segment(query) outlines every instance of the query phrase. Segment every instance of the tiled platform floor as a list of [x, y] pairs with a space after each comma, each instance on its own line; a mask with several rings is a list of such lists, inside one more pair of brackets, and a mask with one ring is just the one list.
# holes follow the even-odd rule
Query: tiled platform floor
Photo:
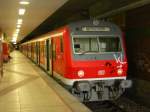
[[18, 51], [15, 51], [11, 54], [12, 58], [8, 63], [4, 65], [4, 76], [2, 80], [0, 82], [0, 112], [74, 112], [89, 112], [90, 110], [80, 103], [52, 79], [47, 76], [39, 69], [28, 59], [22, 54]]

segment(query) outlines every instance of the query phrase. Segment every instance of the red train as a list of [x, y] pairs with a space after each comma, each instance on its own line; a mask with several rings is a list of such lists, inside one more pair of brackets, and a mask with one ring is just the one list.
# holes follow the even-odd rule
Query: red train
[[127, 71], [128, 67], [125, 49], [124, 36], [118, 27], [113, 23], [96, 20], [97, 21], [87, 20], [71, 23], [59, 29], [50, 32], [35, 39], [22, 44], [20, 48], [23, 53], [47, 71], [50, 75], [59, 79], [66, 85], [71, 88], [72, 94], [73, 94], [83, 101], [93, 101], [112, 100], [118, 98], [125, 90], [125, 89], [130, 87], [132, 83], [131, 81], [126, 79], [127, 77]]

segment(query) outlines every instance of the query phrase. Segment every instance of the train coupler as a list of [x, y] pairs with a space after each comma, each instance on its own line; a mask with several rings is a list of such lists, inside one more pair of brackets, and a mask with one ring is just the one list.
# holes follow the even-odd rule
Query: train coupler
[[89, 82], [87, 81], [78, 81], [76, 82], [75, 82], [73, 87], [78, 91], [83, 92], [87, 91], [87, 92], [91, 90], [91, 86]]

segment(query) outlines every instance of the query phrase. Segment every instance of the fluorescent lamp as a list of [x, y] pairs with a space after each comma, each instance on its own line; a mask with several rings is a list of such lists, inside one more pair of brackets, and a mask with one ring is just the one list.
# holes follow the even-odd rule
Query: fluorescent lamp
[[22, 19], [18, 19], [17, 24], [22, 24], [23, 19], [22, 21]]
[[16, 29], [16, 32], [19, 32], [20, 30], [21, 29]]
[[17, 31], [13, 34], [19, 34], [19, 31]]
[[31, 4], [27, 1], [20, 1], [19, 3], [23, 5], [26, 5]]
[[14, 34], [13, 37], [17, 37], [18, 35], [19, 34]]
[[18, 23], [17, 28], [20, 28], [22, 26], [19, 24]]
[[13, 38], [12, 41], [12, 42], [16, 42], [17, 38]]
[[16, 42], [17, 40], [18, 39], [14, 40], [13, 38], [12, 42]]
[[13, 36], [13, 40], [16, 40], [17, 38], [17, 36]]
[[26, 10], [22, 8], [20, 9], [19, 10], [19, 15], [24, 15]]

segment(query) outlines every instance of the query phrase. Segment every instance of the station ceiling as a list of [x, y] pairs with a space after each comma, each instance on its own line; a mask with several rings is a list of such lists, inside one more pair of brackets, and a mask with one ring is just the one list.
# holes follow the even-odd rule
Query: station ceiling
[[[36, 37], [40, 35], [70, 22], [83, 19], [96, 18], [104, 18], [108, 16], [135, 8], [145, 5], [150, 3], [150, 0], [1, 0], [0, 5], [0, 27], [6, 34], [10, 41], [12, 38], [13, 33], [15, 32], [17, 20], [19, 18], [23, 18], [23, 23], [20, 30], [17, 41], [20, 42], [24, 42], [32, 38]], [[18, 15], [18, 12], [19, 8], [25, 8], [26, 10], [25, 15], [21, 16]], [[31, 3], [28, 5], [23, 5], [19, 4], [19, 1], [28, 1]]]
[[[59, 8], [65, 3], [69, 0], [0, 0], [0, 28], [2, 31], [3, 33], [4, 31], [9, 41], [10, 40], [11, 42], [12, 36], [16, 33], [17, 21], [18, 19], [22, 19], [22, 23], [18, 36], [17, 40], [19, 41], [26, 37], [29, 34], [37, 27], [47, 18], [50, 16]], [[24, 15], [19, 15], [19, 10], [20, 8], [25, 9], [25, 11]], [[21, 1], [27, 2], [30, 4], [26, 5], [20, 4]]]

